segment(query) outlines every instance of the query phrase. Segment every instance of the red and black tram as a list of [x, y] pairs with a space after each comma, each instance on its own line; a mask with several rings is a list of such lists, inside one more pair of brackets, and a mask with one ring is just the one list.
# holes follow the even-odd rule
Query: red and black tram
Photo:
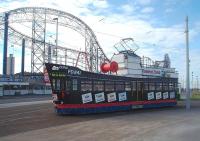
[[151, 108], [169, 106], [175, 106], [177, 103], [176, 99], [178, 79], [176, 78], [159, 77], [151, 78], [138, 78], [121, 76], [104, 74], [98, 73], [94, 73], [81, 70], [79, 68], [70, 66], [56, 64], [46, 63], [46, 67], [51, 85], [53, 94], [55, 107], [58, 114], [82, 114], [95, 113], [108, 112], [129, 110], [133, 109], [142, 108]]

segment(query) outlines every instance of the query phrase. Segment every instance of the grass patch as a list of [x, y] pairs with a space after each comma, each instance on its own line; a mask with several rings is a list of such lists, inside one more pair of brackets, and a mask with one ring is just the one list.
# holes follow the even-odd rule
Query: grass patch
[[193, 100], [200, 100], [200, 92], [193, 92], [191, 98]]

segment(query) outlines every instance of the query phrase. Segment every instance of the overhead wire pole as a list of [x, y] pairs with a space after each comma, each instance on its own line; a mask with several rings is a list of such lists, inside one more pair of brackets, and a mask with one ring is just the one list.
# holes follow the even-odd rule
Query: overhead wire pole
[[191, 88], [191, 92], [193, 93], [194, 86], [193, 83], [194, 79], [193, 81], [193, 73], [192, 71], [192, 75]]
[[58, 62], [57, 61], [58, 53], [57, 55], [58, 42], [58, 18], [54, 18], [53, 20], [56, 20], [56, 56], [55, 54], [56, 58], [56, 65]]
[[8, 24], [9, 14], [7, 13], [5, 13], [4, 18], [4, 45], [3, 49], [4, 47], [3, 52], [3, 76], [5, 79], [7, 72], [7, 56], [8, 42], [8, 26], [9, 22]]
[[199, 80], [198, 76], [196, 76], [197, 80], [197, 92], [199, 88]]
[[186, 35], [186, 110], [189, 111], [191, 107], [190, 98], [190, 83], [189, 70], [189, 66], [190, 68], [189, 63], [190, 63], [189, 56], [189, 37], [188, 22], [188, 16], [186, 16], [186, 27], [185, 31]]

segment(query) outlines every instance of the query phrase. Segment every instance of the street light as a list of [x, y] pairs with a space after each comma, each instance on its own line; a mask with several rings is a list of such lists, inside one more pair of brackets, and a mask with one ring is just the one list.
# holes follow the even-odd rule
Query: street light
[[53, 18], [53, 20], [56, 20], [56, 65], [57, 63], [57, 55], [58, 41], [58, 18]]

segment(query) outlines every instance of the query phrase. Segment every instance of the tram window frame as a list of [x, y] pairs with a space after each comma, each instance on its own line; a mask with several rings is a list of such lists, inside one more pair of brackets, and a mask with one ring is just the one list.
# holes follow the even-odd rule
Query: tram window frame
[[68, 80], [67, 78], [65, 85], [65, 89], [66, 91], [70, 91], [71, 89], [71, 80]]
[[178, 89], [178, 85], [175, 81], [174, 86], [174, 90], [177, 90]]
[[61, 79], [60, 84], [60, 90], [65, 90], [65, 80], [63, 79]]
[[146, 91], [150, 90], [149, 89], [149, 83], [148, 82], [144, 82], [143, 84], [145, 92]]
[[156, 85], [156, 91], [162, 91], [163, 90], [163, 86], [162, 82], [157, 82]]
[[76, 79], [72, 79], [72, 89], [73, 91], [77, 91], [78, 89], [78, 80]]
[[93, 83], [93, 91], [104, 91], [104, 81], [96, 80], [94, 80]]
[[149, 84], [149, 90], [151, 91], [155, 91], [155, 83], [151, 82]]
[[125, 91], [131, 91], [131, 82], [125, 82]]
[[137, 82], [136, 81], [132, 81], [132, 85], [131, 83], [132, 87], [132, 91], [137, 91]]
[[137, 91], [142, 91], [142, 81], [137, 81]]
[[56, 79], [52, 79], [52, 83], [53, 89], [57, 90], [56, 89]]
[[125, 90], [125, 86], [123, 81], [116, 81], [115, 84], [115, 90], [118, 91], [124, 91]]
[[163, 89], [164, 91], [168, 91], [169, 89], [169, 83], [168, 82], [164, 82], [163, 85]]
[[170, 82], [172, 83], [169, 83], [169, 90], [171, 91], [175, 90], [174, 83]]
[[114, 81], [105, 81], [105, 91], [115, 91], [115, 85]]
[[92, 80], [87, 80], [89, 79], [85, 80], [81, 80], [81, 91], [85, 92], [86, 91], [90, 91], [91, 93], [92, 89]]

